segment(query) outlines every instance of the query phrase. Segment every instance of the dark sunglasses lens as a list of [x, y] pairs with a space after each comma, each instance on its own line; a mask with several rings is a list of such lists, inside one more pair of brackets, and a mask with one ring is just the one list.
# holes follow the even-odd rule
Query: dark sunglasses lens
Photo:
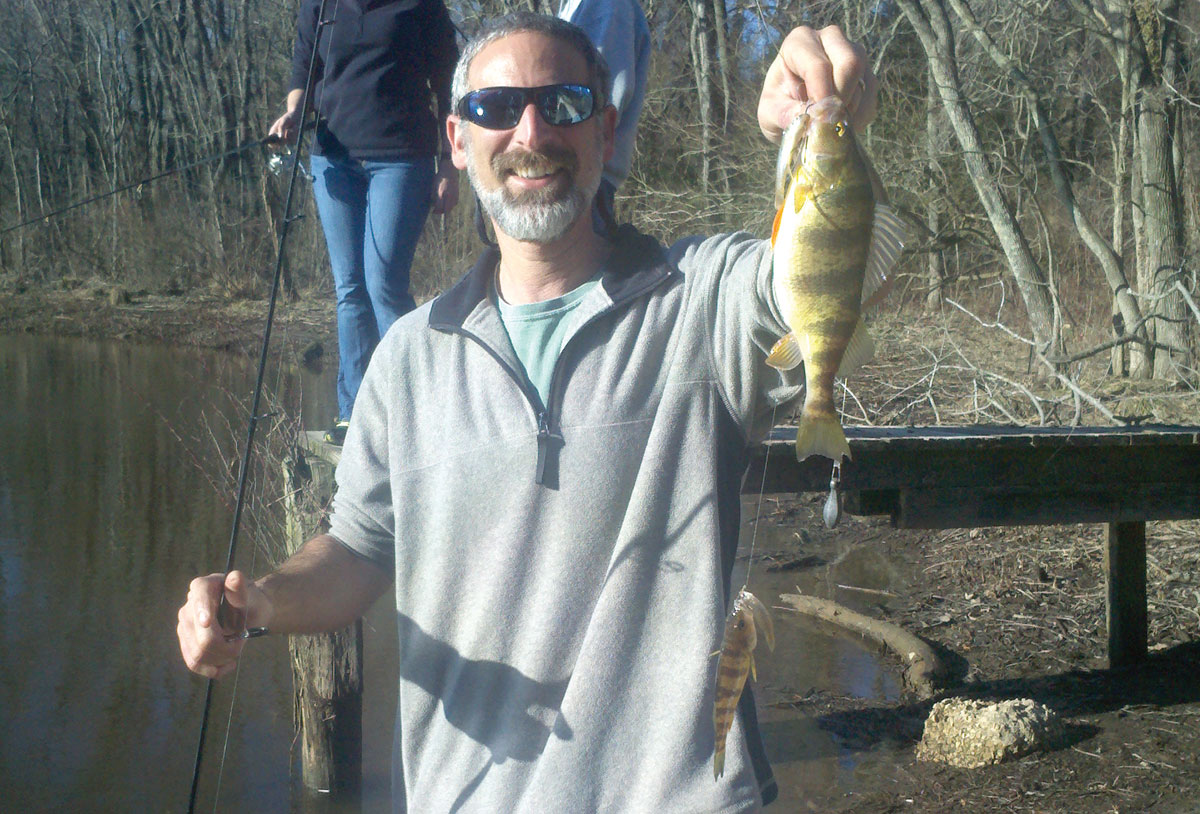
[[518, 88], [490, 88], [468, 93], [463, 102], [463, 114], [465, 118], [483, 127], [491, 129], [507, 129], [515, 126], [520, 119], [525, 105], [524, 93]]
[[482, 89], [469, 93], [463, 98], [460, 113], [463, 117], [480, 126], [490, 129], [509, 129], [517, 125], [531, 97], [542, 119], [550, 125], [561, 126], [577, 124], [589, 118], [594, 113], [594, 98], [591, 89], [586, 86], [563, 84], [532, 89], [500, 87]]
[[536, 101], [539, 112], [548, 124], [560, 126], [577, 124], [587, 119], [592, 115], [594, 104], [593, 96], [589, 87], [577, 85], [556, 85], [540, 89]]

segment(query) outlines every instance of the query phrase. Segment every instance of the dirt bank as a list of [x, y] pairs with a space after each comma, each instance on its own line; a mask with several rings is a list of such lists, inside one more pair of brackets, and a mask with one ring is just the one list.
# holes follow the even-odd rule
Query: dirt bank
[[[834, 531], [825, 530], [820, 515], [822, 496], [779, 499], [765, 521], [802, 531], [808, 544], [763, 554], [768, 567], [827, 568], [817, 552], [864, 544], [884, 548], [886, 560], [911, 562], [923, 577], [904, 595], [869, 604], [865, 612], [898, 625], [933, 644], [954, 671], [952, 686], [929, 702], [905, 696], [900, 703], [878, 704], [782, 684], [764, 687], [764, 703], [809, 715], [856, 760], [871, 756], [875, 771], [870, 782], [851, 789], [834, 788], [788, 807], [798, 810], [849, 812], [1097, 812], [1200, 812], [1200, 522], [1148, 524], [1150, 659], [1144, 666], [1113, 672], [1105, 670], [1106, 634], [1102, 564], [1102, 526], [1033, 527], [938, 531], [896, 530], [879, 518], [845, 518]], [[968, 770], [917, 761], [913, 751], [932, 702], [951, 695], [991, 699], [1032, 698], [1058, 711], [1068, 723], [1069, 739], [1060, 749], [999, 766]]]
[[[113, 339], [258, 353], [268, 310], [267, 300], [230, 299], [210, 290], [170, 294], [135, 291], [106, 285], [70, 282], [52, 286], [0, 285], [0, 334], [30, 333], [98, 339]], [[328, 297], [295, 299], [281, 297], [276, 309], [273, 343], [278, 352], [303, 351], [318, 342], [327, 352], [336, 349], [333, 294]]]
[[[847, 518], [832, 532], [820, 520], [820, 496], [773, 497], [764, 521], [797, 530], [795, 545], [760, 555], [767, 566], [794, 569], [826, 567], [811, 551], [833, 544], [881, 546], [889, 557], [914, 563], [923, 579], [906, 594], [866, 610], [931, 642], [956, 670], [951, 694], [998, 699], [1031, 697], [1059, 711], [1070, 725], [1070, 742], [1053, 752], [986, 769], [962, 770], [917, 761], [912, 752], [931, 702], [907, 698], [885, 705], [777, 683], [763, 688], [762, 703], [809, 717], [835, 736], [848, 753], [886, 752], [890, 757], [870, 782], [788, 803], [788, 810], [876, 812], [1022, 811], [1031, 812], [1197, 812], [1200, 802], [1200, 523], [1153, 523], [1148, 527], [1150, 660], [1141, 667], [1118, 672], [1103, 671], [1106, 644], [1101, 526], [998, 528], [928, 532], [894, 530], [877, 518]], [[266, 302], [225, 300], [213, 294], [163, 295], [84, 285], [38, 289], [10, 285], [0, 289], [0, 334], [38, 333], [254, 351], [261, 340]], [[327, 354], [334, 352], [333, 300], [323, 299], [279, 304], [276, 352], [302, 354], [319, 343]]]

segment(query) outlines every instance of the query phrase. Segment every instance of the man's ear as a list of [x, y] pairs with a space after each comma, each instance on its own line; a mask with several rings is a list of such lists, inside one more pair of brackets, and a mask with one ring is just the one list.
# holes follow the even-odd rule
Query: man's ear
[[460, 170], [466, 169], [467, 165], [466, 144], [465, 146], [466, 128], [470, 125], [455, 114], [451, 114], [446, 118], [447, 139], [451, 149], [451, 160], [455, 167]]
[[604, 151], [603, 155], [605, 164], [609, 163], [615, 152], [615, 130], [618, 119], [618, 112], [614, 105], [609, 104], [601, 111], [602, 121], [602, 128], [604, 143]]

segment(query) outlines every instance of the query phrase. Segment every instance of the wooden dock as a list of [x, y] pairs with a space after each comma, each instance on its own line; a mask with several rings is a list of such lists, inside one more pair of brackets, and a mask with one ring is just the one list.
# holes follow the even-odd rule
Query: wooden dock
[[[936, 427], [847, 427], [846, 432], [853, 458], [842, 465], [840, 480], [847, 512], [860, 515], [889, 515], [894, 527], [933, 529], [991, 526], [1105, 523], [1109, 527], [1105, 552], [1109, 665], [1115, 667], [1146, 659], [1147, 648], [1145, 522], [1200, 518], [1200, 427], [1146, 426], [1133, 428], [940, 426]], [[781, 427], [772, 432], [745, 481], [745, 491], [757, 493], [762, 483], [766, 492], [829, 492], [832, 463], [824, 458], [794, 459], [795, 428]]]

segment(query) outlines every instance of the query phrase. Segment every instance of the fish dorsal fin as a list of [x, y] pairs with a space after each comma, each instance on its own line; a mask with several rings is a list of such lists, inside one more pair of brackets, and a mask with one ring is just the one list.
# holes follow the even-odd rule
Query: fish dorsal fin
[[866, 169], [876, 204], [882, 204], [886, 205], [890, 203], [889, 198], [880, 178], [873, 164], [863, 149], [860, 143], [855, 139], [854, 146]]
[[770, 240], [772, 248], [774, 248], [779, 230], [783, 214], [783, 207], [781, 204], [777, 210], [773, 223]]
[[844, 378], [874, 357], [874, 343], [861, 317], [857, 323], [844, 353], [836, 375], [840, 378]]
[[767, 365], [780, 370], [792, 370], [803, 362], [803, 350], [795, 334], [790, 332], [776, 342], [766, 359]]
[[863, 284], [863, 309], [872, 307], [884, 298], [896, 282], [893, 273], [907, 239], [908, 227], [899, 215], [886, 204], [876, 203], [871, 238]]

